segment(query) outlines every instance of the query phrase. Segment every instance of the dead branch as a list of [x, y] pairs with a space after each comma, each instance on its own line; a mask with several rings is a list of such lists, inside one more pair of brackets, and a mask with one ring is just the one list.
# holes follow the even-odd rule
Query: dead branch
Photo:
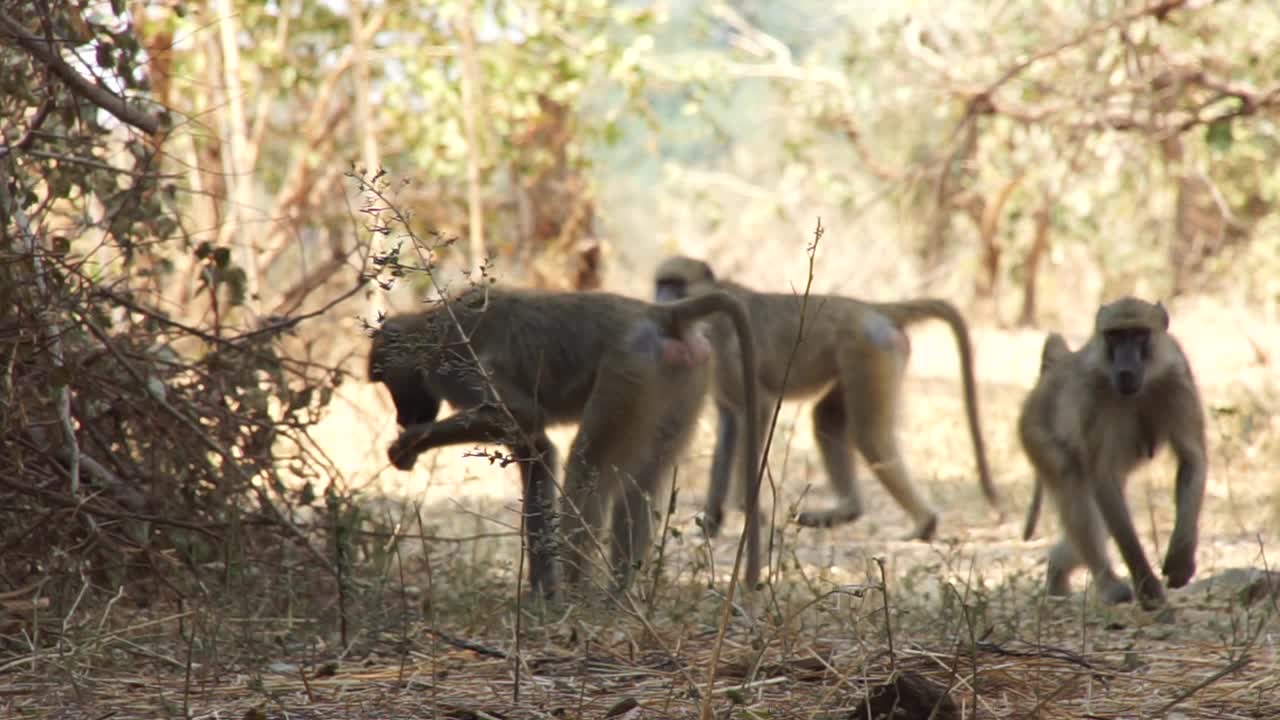
[[151, 135], [157, 134], [160, 130], [160, 123], [158, 119], [129, 106], [126, 99], [92, 83], [67, 63], [57, 52], [50, 42], [31, 33], [4, 11], [0, 11], [0, 31], [12, 38], [18, 45], [34, 58], [45, 65], [75, 93], [111, 114], [121, 121]]

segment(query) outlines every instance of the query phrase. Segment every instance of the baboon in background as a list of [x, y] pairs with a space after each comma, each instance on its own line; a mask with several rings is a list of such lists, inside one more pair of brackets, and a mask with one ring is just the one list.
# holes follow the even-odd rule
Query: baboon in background
[[[1053, 355], [1024, 403], [1018, 424], [1022, 445], [1059, 512], [1064, 535], [1049, 553], [1046, 585], [1049, 595], [1066, 596], [1071, 572], [1083, 564], [1089, 569], [1106, 603], [1132, 602], [1135, 590], [1144, 608], [1157, 608], [1165, 602], [1164, 589], [1148, 563], [1123, 496], [1127, 476], [1167, 441], [1177, 456], [1175, 524], [1162, 570], [1171, 587], [1183, 587], [1193, 575], [1207, 465], [1204, 415], [1193, 374], [1181, 347], [1167, 331], [1170, 319], [1164, 306], [1126, 297], [1099, 308], [1093, 335], [1079, 351], [1063, 353], [1050, 337], [1044, 354]], [[1107, 557], [1106, 536], [1113, 536], [1127, 565], [1134, 588], [1116, 576]]]
[[[567, 544], [565, 580], [577, 584], [587, 569], [588, 548], [600, 535], [607, 513], [612, 515], [610, 550], [617, 586], [624, 588], [652, 542], [651, 500], [689, 439], [706, 392], [711, 348], [696, 321], [720, 312], [746, 345], [754, 342], [742, 305], [723, 292], [668, 306], [605, 293], [563, 293], [477, 288], [428, 311], [391, 317], [373, 333], [369, 362], [369, 379], [388, 386], [403, 431], [387, 451], [396, 468], [410, 470], [419, 454], [431, 448], [464, 443], [500, 443], [508, 448], [521, 467], [530, 577], [534, 592], [555, 594], [553, 523], [555, 449], [545, 431], [550, 423], [579, 422], [566, 467], [565, 490], [568, 504], [560, 519]], [[746, 582], [757, 584], [761, 565], [758, 528], [749, 526]], [[748, 486], [755, 480], [759, 442], [749, 442], [742, 463]], [[436, 421], [442, 399], [458, 409], [452, 416]], [[755, 372], [755, 355], [746, 352], [741, 359], [744, 373]], [[754, 387], [742, 388], [754, 400]]]
[[[655, 272], [655, 297], [662, 302], [724, 291], [739, 300], [746, 309], [754, 328], [759, 374], [745, 384], [734, 359], [744, 348], [720, 319], [711, 320], [709, 337], [716, 356], [713, 390], [719, 419], [704, 521], [705, 532], [714, 536], [722, 519], [733, 457], [742, 421], [768, 417], [780, 394], [789, 399], [822, 394], [813, 412], [815, 437], [832, 487], [839, 498], [835, 508], [800, 512], [797, 522], [806, 527], [826, 527], [854, 521], [864, 513], [854, 471], [852, 447], [860, 451], [875, 475], [915, 522], [908, 539], [931, 539], [937, 528], [937, 513], [911, 480], [897, 443], [896, 426], [902, 383], [911, 346], [904, 328], [927, 317], [945, 321], [954, 333], [960, 357], [966, 412], [983, 492], [990, 503], [997, 503], [980, 430], [969, 331], [959, 312], [944, 300], [922, 299], [891, 303], [871, 303], [834, 295], [810, 295], [804, 316], [804, 336], [797, 344], [802, 298], [793, 294], [757, 292], [731, 281], [717, 278], [707, 263], [680, 255], [663, 260]], [[754, 405], [740, 393], [744, 385], [758, 387], [759, 405]], [[790, 361], [785, 389], [782, 383]]]

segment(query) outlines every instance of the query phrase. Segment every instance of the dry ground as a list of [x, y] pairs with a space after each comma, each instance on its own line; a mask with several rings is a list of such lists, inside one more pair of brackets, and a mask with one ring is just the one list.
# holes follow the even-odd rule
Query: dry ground
[[[781, 562], [777, 596], [761, 605], [796, 615], [763, 631], [767, 659], [795, 662], [798, 645], [857, 666], [864, 680], [885, 669], [884, 660], [867, 661], [889, 641], [882, 628], [865, 621], [882, 596], [841, 596], [880, 579], [874, 557], [884, 561], [902, 644], [918, 660], [957, 646], [954, 597], [985, 608], [975, 635], [989, 633], [992, 643], [978, 665], [1002, 677], [980, 692], [952, 678], [953, 694], [965, 709], [977, 699], [979, 715], [1017, 717], [1035, 707], [1042, 717], [1146, 716], [1241, 657], [1244, 636], [1259, 633], [1248, 660], [1175, 706], [1186, 717], [1249, 717], [1260, 711], [1280, 716], [1275, 625], [1259, 632], [1274, 616], [1275, 600], [1242, 608], [1227, 590], [1239, 587], [1238, 569], [1270, 567], [1274, 560], [1280, 489], [1273, 471], [1280, 446], [1277, 385], [1269, 362], [1280, 361], [1280, 328], [1237, 308], [1199, 299], [1174, 305], [1174, 328], [1187, 347], [1211, 415], [1212, 464], [1204, 515], [1197, 585], [1173, 593], [1174, 618], [1080, 606], [1043, 606], [1038, 596], [1046, 551], [1058, 524], [1047, 510], [1035, 541], [1019, 540], [1022, 513], [1030, 490], [1030, 473], [1013, 431], [1019, 401], [1035, 377], [1042, 332], [975, 329], [981, 408], [990, 457], [1006, 505], [1002, 521], [984, 503], [975, 480], [972, 450], [965, 433], [953, 341], [944, 328], [925, 326], [912, 330], [913, 356], [901, 438], [915, 475], [946, 511], [939, 538], [931, 544], [893, 540], [909, 529], [905, 516], [863, 467], [859, 468], [870, 510], [860, 522], [832, 530], [800, 531], [784, 519], [796, 504], [828, 502], [811, 437], [808, 402], [783, 405], [770, 465], [778, 493], [775, 563]], [[370, 486], [420, 501], [438, 535], [459, 536], [513, 530], [518, 499], [514, 471], [493, 468], [455, 448], [424, 459], [410, 475], [384, 469], [369, 478]], [[681, 468], [679, 500], [666, 547], [666, 584], [695, 589], [705, 585], [708, 565], [723, 579], [731, 565], [737, 524], [709, 548], [694, 525], [710, 456], [712, 415], [706, 412], [691, 457]], [[763, 684], [753, 706], [778, 716], [845, 707], [861, 694], [836, 691], [829, 675], [809, 686], [784, 670], [751, 678]], [[570, 686], [599, 693], [584, 714], [601, 713], [637, 682], [636, 697], [671, 688], [675, 673], [656, 643], [631, 629], [603, 643], [614, 653], [631, 643], [655, 653], [662, 671], [629, 666], [614, 684], [601, 677]], [[1134, 477], [1128, 494], [1150, 554], [1162, 552], [1172, 524], [1172, 463], [1164, 459]], [[394, 434], [389, 403], [380, 389], [358, 387], [362, 432], [372, 432], [369, 455], [348, 458], [353, 475], [383, 467], [382, 452]], [[1052, 640], [1055, 647], [1112, 667], [1142, 663], [1144, 672], [1124, 673], [1096, 683], [1064, 670], [1064, 660], [1000, 654], [1010, 648]], [[512, 538], [454, 545], [475, 564], [512, 573], [517, 542]], [[674, 618], [658, 613], [667, 644], [701, 639], [688, 654], [702, 655], [713, 616]], [[548, 710], [561, 702], [552, 671], [541, 682], [534, 671], [530, 692], [546, 691], [537, 704]], [[635, 712], [689, 714], [692, 705], [652, 696]], [[741, 629], [733, 635], [739, 661], [749, 654], [751, 632]], [[357, 429], [336, 414], [329, 428], [349, 439]], [[1081, 342], [1091, 316], [1065, 329], [1074, 344]], [[492, 661], [501, 686], [511, 687], [507, 661]], [[920, 664], [935, 674], [959, 664], [924, 660]], [[804, 603], [816, 603], [828, 614], [809, 620]], [[713, 596], [689, 601], [703, 612]], [[472, 618], [470, 631], [494, 637]], [[846, 613], [865, 624], [831, 618]], [[1231, 687], [1225, 701], [1212, 688]], [[1075, 584], [1084, 591], [1087, 579], [1082, 572]], [[572, 431], [556, 435], [563, 448]]]
[[[862, 466], [868, 516], [844, 528], [800, 531], [785, 520], [791, 507], [829, 501], [810, 437], [809, 402], [783, 405], [770, 466], [778, 493], [774, 584], [749, 603], [754, 623], [739, 616], [730, 628], [713, 707], [721, 717], [867, 717], [856, 708], [869, 689], [898, 670], [915, 672], [948, 690], [954, 706], [935, 717], [1280, 718], [1280, 635], [1276, 597], [1241, 597], [1242, 568], [1264, 568], [1275, 562], [1280, 488], [1273, 471], [1280, 447], [1273, 370], [1260, 360], [1280, 361], [1280, 327], [1268, 325], [1246, 337], [1245, 322], [1222, 323], [1223, 309], [1207, 301], [1174, 306], [1174, 328], [1187, 346], [1211, 414], [1211, 468], [1202, 528], [1198, 583], [1171, 594], [1172, 614], [1098, 608], [1085, 593], [1066, 603], [1045, 603], [1039, 592], [1045, 552], [1058, 523], [1047, 511], [1036, 540], [1018, 538], [1031, 477], [1012, 432], [1019, 402], [1035, 375], [1042, 333], [976, 329], [981, 409], [990, 458], [1006, 502], [1003, 520], [984, 504], [975, 478], [950, 336], [939, 327], [913, 329], [913, 358], [901, 431], [913, 473], [945, 510], [939, 538], [934, 543], [898, 542], [907, 519]], [[306, 654], [285, 652], [267, 668], [192, 682], [182, 673], [102, 673], [92, 695], [98, 716], [287, 717], [691, 717], [698, 712], [692, 682], [704, 683], [724, 582], [708, 587], [708, 566], [721, 581], [731, 562], [738, 521], [709, 547], [694, 526], [710, 453], [711, 414], [705, 414], [691, 457], [681, 468], [679, 501], [667, 535], [662, 584], [635, 605], [522, 612], [518, 634], [513, 609], [517, 483], [514, 470], [496, 468], [456, 447], [425, 456], [411, 474], [386, 468], [383, 451], [395, 432], [389, 400], [379, 388], [350, 382], [318, 434], [388, 528], [406, 520], [413, 503], [423, 508], [433, 573], [411, 561], [389, 595], [413, 609], [407, 623], [362, 627], [354, 646]], [[1150, 555], [1161, 551], [1171, 529], [1172, 465], [1165, 460], [1134, 477], [1128, 494]], [[11, 702], [35, 716], [82, 716], [73, 692], [60, 685], [63, 704]], [[24, 677], [18, 687], [27, 701], [41, 683]], [[1066, 328], [1074, 344], [1087, 328]], [[885, 594], [877, 559], [885, 564]]]

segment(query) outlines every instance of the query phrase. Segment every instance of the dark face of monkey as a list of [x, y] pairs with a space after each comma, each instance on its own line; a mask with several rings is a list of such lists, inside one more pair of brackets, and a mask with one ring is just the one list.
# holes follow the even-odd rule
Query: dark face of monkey
[[658, 302], [666, 302], [675, 301], [685, 298], [688, 292], [687, 283], [684, 278], [676, 277], [659, 277], [655, 283], [655, 300]]
[[1146, 328], [1117, 328], [1105, 331], [1104, 336], [1112, 386], [1121, 396], [1134, 396], [1141, 390], [1144, 378], [1144, 369], [1150, 353], [1150, 331]]
[[413, 425], [432, 422], [437, 418], [441, 401], [428, 392], [415, 370], [399, 368], [388, 370], [382, 374], [381, 380], [389, 390], [396, 408], [397, 422], [400, 426], [406, 428]]
[[660, 266], [655, 282], [655, 302], [667, 302], [679, 300], [689, 296], [689, 283], [715, 283], [715, 276], [708, 264], [685, 258], [676, 258]]
[[370, 381], [383, 383], [391, 394], [399, 425], [406, 428], [412, 425], [433, 422], [437, 417], [441, 401], [426, 388], [419, 370], [412, 367], [403, 366], [387, 360], [391, 351], [386, 345], [395, 343], [395, 335], [380, 330], [370, 351], [368, 376]]

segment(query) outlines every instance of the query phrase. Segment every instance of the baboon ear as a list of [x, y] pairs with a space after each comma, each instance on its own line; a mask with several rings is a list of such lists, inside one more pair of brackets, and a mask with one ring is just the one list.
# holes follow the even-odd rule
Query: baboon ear
[[1158, 311], [1159, 311], [1162, 323], [1162, 330], [1167, 331], [1169, 327], [1170, 321], [1169, 313], [1162, 303], [1158, 301], [1155, 306]]
[[716, 279], [714, 273], [709, 264], [705, 262], [700, 262], [704, 278], [708, 282], [715, 282]]

